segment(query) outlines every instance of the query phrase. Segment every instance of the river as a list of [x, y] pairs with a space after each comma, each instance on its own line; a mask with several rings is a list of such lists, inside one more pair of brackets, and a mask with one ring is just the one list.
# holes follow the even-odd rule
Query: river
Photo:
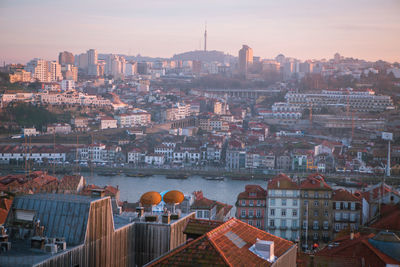
[[[178, 190], [182, 192], [186, 195], [199, 190], [203, 191], [204, 197], [232, 205], [234, 207], [238, 194], [244, 191], [247, 184], [256, 184], [266, 188], [266, 181], [258, 180], [244, 181], [225, 178], [225, 180], [221, 181], [206, 180], [200, 176], [191, 176], [186, 179], [168, 179], [163, 175], [156, 175], [149, 177], [142, 178], [128, 177], [124, 175], [112, 176], [100, 176], [94, 173], [92, 175], [89, 173], [82, 173], [88, 184], [95, 184], [99, 186], [103, 186], [107, 185], [118, 186], [120, 190], [120, 201], [138, 202], [142, 194], [149, 191], [155, 191], [159, 192], [171, 190]], [[234, 216], [235, 208], [232, 209], [232, 214]]]

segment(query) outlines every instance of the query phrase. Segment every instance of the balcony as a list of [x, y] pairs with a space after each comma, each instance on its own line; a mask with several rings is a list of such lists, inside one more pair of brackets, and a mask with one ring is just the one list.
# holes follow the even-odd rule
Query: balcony
[[315, 230], [319, 230], [319, 226], [313, 226], [312, 229]]
[[328, 226], [323, 226], [323, 230], [329, 230], [331, 228]]
[[268, 229], [271, 230], [275, 230], [276, 228], [276, 226], [268, 226]]
[[295, 231], [299, 230], [299, 227], [297, 226], [291, 226], [291, 230], [294, 231]]
[[289, 228], [286, 226], [280, 226], [280, 228], [279, 226], [280, 230], [287, 230]]

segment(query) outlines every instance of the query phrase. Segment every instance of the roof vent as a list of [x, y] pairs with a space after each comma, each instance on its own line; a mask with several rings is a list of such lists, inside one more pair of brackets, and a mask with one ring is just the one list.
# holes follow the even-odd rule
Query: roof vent
[[275, 260], [274, 251], [274, 242], [272, 241], [261, 240], [257, 238], [256, 243], [248, 249], [251, 251], [259, 257], [266, 260], [270, 262], [272, 262]]

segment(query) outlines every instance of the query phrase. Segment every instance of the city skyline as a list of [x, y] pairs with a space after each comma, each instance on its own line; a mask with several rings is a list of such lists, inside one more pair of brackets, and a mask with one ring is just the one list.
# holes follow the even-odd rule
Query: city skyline
[[[39, 4], [27, 1], [3, 1], [0, 5], [1, 24], [0, 33], [3, 37], [0, 43], [0, 60], [9, 63], [25, 63], [35, 57], [47, 59], [57, 59], [58, 53], [65, 50], [78, 54], [94, 47], [100, 53], [114, 53], [168, 58], [178, 53], [204, 49], [204, 21], [207, 20], [207, 50], [217, 50], [237, 56], [238, 51], [244, 43], [254, 49], [254, 55], [264, 58], [272, 58], [281, 53], [286, 56], [298, 58], [302, 60], [330, 58], [337, 52], [347, 57], [353, 57], [373, 61], [381, 59], [391, 62], [400, 61], [399, 44], [400, 19], [398, 13], [400, 6], [399, 1], [353, 1], [349, 3], [342, 1], [330, 1], [322, 3], [313, 0], [298, 2], [288, 0], [280, 3], [267, 3], [263, 1], [235, 2], [220, 1], [216, 3], [207, 1], [200, 3], [176, 0], [167, 2], [155, 1], [145, 3], [120, 1], [113, 4], [101, 1], [79, 3], [79, 9], [75, 8], [77, 1], [56, 3], [49, 1], [43, 1]], [[46, 14], [41, 17], [36, 14]]]

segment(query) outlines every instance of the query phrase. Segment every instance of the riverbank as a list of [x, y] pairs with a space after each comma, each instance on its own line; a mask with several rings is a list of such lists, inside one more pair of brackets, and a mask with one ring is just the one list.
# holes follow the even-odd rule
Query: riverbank
[[[190, 176], [203, 176], [214, 177], [223, 176], [235, 180], [252, 181], [250, 180], [267, 181], [276, 176], [278, 172], [265, 173], [252, 173], [248, 171], [228, 171], [224, 169], [207, 168], [172, 168], [136, 167], [128, 165], [116, 167], [102, 166], [97, 166], [93, 167], [69, 165], [64, 166], [60, 165], [35, 165], [30, 168], [30, 171], [41, 170], [46, 171], [50, 174], [61, 174], [84, 173], [114, 173], [139, 173], [147, 175], [167, 175], [184, 174]], [[383, 176], [354, 174], [335, 174], [323, 174], [326, 178], [327, 182], [333, 182], [347, 178], [349, 178], [353, 181], [361, 181], [367, 184], [375, 184], [382, 181]], [[23, 173], [24, 170], [24, 166], [9, 165], [0, 165], [0, 174], [5, 175], [11, 173]], [[385, 182], [390, 185], [400, 186], [400, 176], [392, 176], [390, 177], [385, 177]], [[284, 172], [293, 178], [294, 176], [304, 178], [312, 173], [306, 173]]]

